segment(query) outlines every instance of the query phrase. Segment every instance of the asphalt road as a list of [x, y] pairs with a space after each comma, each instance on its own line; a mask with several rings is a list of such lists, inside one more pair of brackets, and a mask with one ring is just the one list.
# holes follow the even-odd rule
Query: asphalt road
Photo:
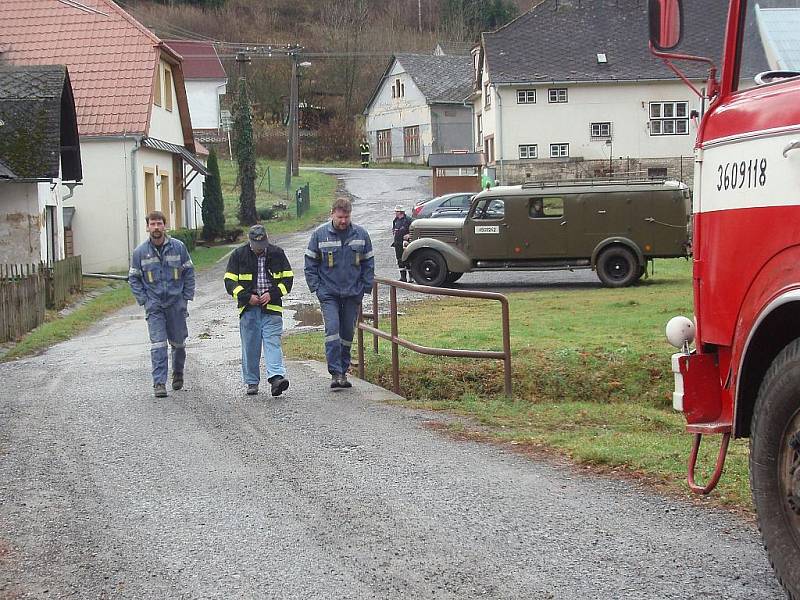
[[[637, 483], [598, 477], [558, 463], [523, 456], [506, 447], [452, 439], [436, 430], [448, 417], [386, 404], [392, 394], [358, 380], [352, 390], [330, 392], [324, 364], [290, 362], [291, 388], [280, 399], [242, 394], [236, 314], [222, 287], [222, 264], [199, 277], [198, 296], [191, 309], [186, 388], [161, 401], [151, 397], [145, 324], [138, 307], [126, 308], [74, 339], [35, 357], [0, 365], [0, 598], [284, 598], [288, 599], [457, 598], [535, 599], [616, 598], [782, 598], [752, 523], [733, 514], [664, 497]], [[388, 231], [393, 205], [422, 193], [420, 172], [369, 170], [342, 173], [356, 201], [355, 219], [373, 230], [380, 274], [392, 275]], [[282, 238], [298, 275], [306, 234]], [[292, 297], [296, 308], [311, 301], [301, 279]], [[559, 280], [532, 285], [580, 285], [570, 273]]]

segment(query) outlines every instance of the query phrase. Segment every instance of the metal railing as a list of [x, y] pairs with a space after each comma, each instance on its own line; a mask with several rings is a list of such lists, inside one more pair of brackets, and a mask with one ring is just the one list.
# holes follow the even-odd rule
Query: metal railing
[[[511, 354], [509, 316], [509, 305], [507, 297], [500, 293], [431, 287], [407, 283], [385, 278], [375, 278], [372, 290], [372, 325], [363, 321], [363, 314], [359, 315], [357, 326], [358, 332], [358, 377], [365, 379], [364, 331], [373, 334], [373, 345], [374, 353], [378, 354], [379, 338], [391, 341], [391, 356], [393, 392], [400, 395], [399, 370], [399, 345], [421, 354], [439, 356], [504, 360], [504, 383], [505, 393], [508, 398], [512, 398]], [[397, 288], [428, 294], [447, 296], [494, 300], [501, 303], [502, 320], [503, 351], [489, 351], [439, 348], [423, 346], [399, 337], [397, 311]], [[378, 284], [384, 284], [390, 286], [390, 333], [379, 330]]]

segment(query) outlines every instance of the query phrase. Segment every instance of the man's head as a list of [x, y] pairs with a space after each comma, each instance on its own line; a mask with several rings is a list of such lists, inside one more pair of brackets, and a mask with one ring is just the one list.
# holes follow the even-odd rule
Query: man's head
[[540, 199], [534, 199], [533, 203], [534, 209], [537, 212], [543, 212], [543, 201]]
[[405, 210], [403, 206], [398, 204], [394, 208], [394, 210], [396, 218], [400, 218], [404, 216], [405, 214]]
[[332, 206], [331, 213], [332, 224], [335, 229], [344, 231], [349, 227], [351, 220], [352, 204], [348, 198], [337, 198]]
[[151, 211], [146, 217], [147, 227], [150, 238], [154, 244], [159, 245], [163, 243], [165, 234], [166, 222], [164, 214], [160, 211]]
[[252, 251], [258, 255], [263, 254], [268, 246], [268, 238], [267, 233], [263, 225], [259, 224], [254, 224], [249, 230], [248, 234], [249, 244]]

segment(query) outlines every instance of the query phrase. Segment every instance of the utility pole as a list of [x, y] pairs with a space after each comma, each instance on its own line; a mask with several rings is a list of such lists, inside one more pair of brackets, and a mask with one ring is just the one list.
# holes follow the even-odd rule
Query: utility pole
[[422, 18], [421, 1], [423, 0], [418, 0], [418, 29], [420, 34], [422, 31]]
[[298, 58], [297, 54], [293, 54], [292, 59], [292, 74], [290, 95], [292, 104], [292, 108], [290, 114], [292, 133], [292, 148], [293, 152], [292, 171], [292, 176], [296, 177], [299, 175], [300, 153], [299, 120], [298, 65]]

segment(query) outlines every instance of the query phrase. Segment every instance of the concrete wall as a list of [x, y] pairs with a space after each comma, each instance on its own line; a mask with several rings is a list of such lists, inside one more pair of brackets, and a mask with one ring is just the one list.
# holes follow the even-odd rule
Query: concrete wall
[[37, 183], [24, 183], [2, 182], [0, 186], [0, 206], [2, 210], [0, 214], [0, 263], [14, 264], [19, 263], [34, 263], [42, 260], [41, 245], [41, 230], [43, 226], [42, 215], [39, 209], [39, 195]]
[[186, 80], [185, 84], [192, 125], [193, 129], [217, 129], [219, 126], [220, 96], [226, 94], [226, 80], [209, 79], [205, 80]]

